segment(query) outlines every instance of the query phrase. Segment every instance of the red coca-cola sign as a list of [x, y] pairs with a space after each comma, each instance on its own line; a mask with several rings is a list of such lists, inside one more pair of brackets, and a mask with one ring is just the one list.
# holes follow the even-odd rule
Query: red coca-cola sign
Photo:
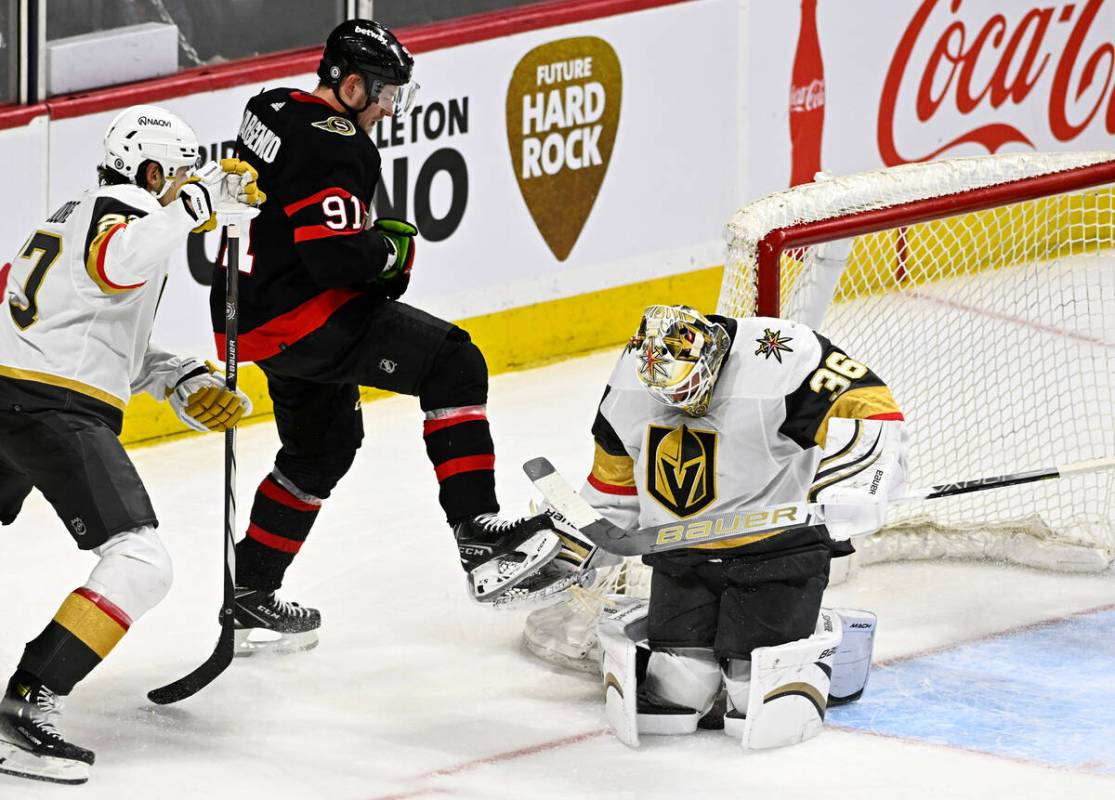
[[[1087, 131], [1102, 130], [1115, 135], [1115, 25], [1096, 24], [1106, 0], [1089, 0], [1037, 6], [1030, 0], [984, 3], [961, 0], [923, 0], [900, 38], [885, 78], [879, 109], [876, 138], [883, 163], [893, 165], [937, 158], [964, 144], [976, 144], [992, 154], [1011, 143], [1035, 147], [1035, 138], [1069, 143]], [[903, 150], [897, 130], [918, 129], [937, 125], [945, 142], [927, 152]], [[1040, 113], [1018, 113], [1021, 106], [1041, 105]], [[978, 117], [981, 121], [964, 124], [965, 117]], [[1108, 8], [1105, 21], [1114, 16]]]

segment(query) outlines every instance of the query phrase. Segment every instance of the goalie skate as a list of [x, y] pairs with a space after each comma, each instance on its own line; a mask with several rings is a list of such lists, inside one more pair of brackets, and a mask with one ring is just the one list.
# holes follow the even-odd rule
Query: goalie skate
[[7, 693], [0, 703], [0, 773], [42, 781], [66, 784], [80, 784], [87, 782], [94, 759], [94, 752], [65, 741], [57, 731], [55, 723], [61, 711], [62, 700], [42, 684], [29, 680], [23, 681], [13, 678], [9, 684]]
[[544, 514], [511, 521], [500, 519], [496, 514], [483, 514], [456, 524], [454, 530], [462, 565], [468, 572], [468, 585], [471, 596], [481, 602], [490, 603], [540, 570], [557, 556], [563, 545]]
[[281, 600], [272, 592], [251, 589], [237, 588], [235, 603], [234, 655], [238, 657], [257, 655], [282, 655], [309, 650], [317, 646], [321, 617], [317, 609], [303, 607], [298, 604]]

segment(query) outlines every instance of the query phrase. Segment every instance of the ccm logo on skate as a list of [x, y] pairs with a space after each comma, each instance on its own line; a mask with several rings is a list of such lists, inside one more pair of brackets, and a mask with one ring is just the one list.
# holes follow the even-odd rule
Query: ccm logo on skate
[[476, 556], [488, 554], [492, 552], [492, 547], [482, 546], [468, 545], [466, 546], [460, 546], [459, 551], [462, 555], [471, 556]]
[[799, 509], [795, 504], [770, 511], [761, 511], [722, 517], [714, 520], [697, 521], [690, 523], [665, 526], [658, 529], [656, 540], [657, 545], [671, 544], [681, 541], [699, 541], [712, 535], [728, 534], [738, 531], [742, 533], [751, 530], [773, 528], [779, 525], [797, 522]]

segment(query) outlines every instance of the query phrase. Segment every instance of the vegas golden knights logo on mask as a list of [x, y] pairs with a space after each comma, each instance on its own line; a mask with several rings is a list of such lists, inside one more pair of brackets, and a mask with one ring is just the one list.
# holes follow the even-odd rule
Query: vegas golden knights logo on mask
[[650, 495], [675, 515], [682, 518], [694, 515], [709, 506], [716, 498], [716, 456], [717, 434], [713, 431], [691, 429], [684, 425], [678, 428], [651, 425], [648, 430], [647, 485]]

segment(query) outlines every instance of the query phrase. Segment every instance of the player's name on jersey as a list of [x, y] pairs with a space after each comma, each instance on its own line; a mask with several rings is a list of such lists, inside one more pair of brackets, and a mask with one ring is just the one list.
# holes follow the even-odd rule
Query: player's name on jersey
[[239, 135], [244, 145], [266, 163], [273, 163], [278, 153], [282, 143], [281, 138], [273, 131], [265, 125], [250, 111], [245, 111]]
[[372, 134], [376, 145], [381, 149], [416, 142], [420, 140], [430, 141], [468, 133], [469, 98], [465, 97], [450, 99], [447, 103], [433, 101], [425, 105], [416, 105], [408, 117], [393, 117], [382, 120], [375, 128]]

